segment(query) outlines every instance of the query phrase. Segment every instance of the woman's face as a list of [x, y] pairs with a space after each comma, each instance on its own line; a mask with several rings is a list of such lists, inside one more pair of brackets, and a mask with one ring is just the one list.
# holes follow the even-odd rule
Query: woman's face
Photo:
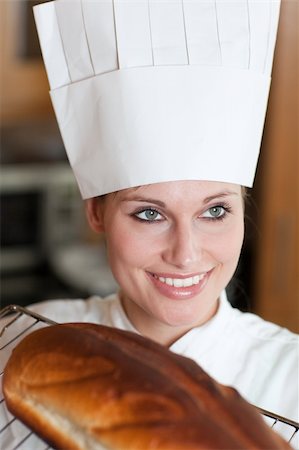
[[233, 275], [237, 265], [243, 240], [244, 227], [243, 202], [241, 189], [239, 185], [218, 182], [196, 181], [175, 181], [143, 186], [107, 195], [104, 200], [92, 199], [87, 201], [87, 211], [92, 228], [106, 233], [108, 255], [112, 272], [121, 289], [122, 300], [127, 314], [134, 326], [143, 334], [164, 343], [169, 343], [192, 327], [202, 324], [211, 318], [216, 312], [219, 294], [226, 286]]

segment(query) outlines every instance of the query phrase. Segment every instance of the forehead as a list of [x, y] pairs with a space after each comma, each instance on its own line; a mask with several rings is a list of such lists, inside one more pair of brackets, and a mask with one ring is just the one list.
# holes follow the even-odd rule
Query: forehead
[[208, 181], [189, 180], [187, 181], [172, 181], [147, 185], [131, 188], [117, 192], [112, 196], [118, 201], [122, 201], [135, 199], [149, 198], [162, 199], [160, 200], [188, 199], [197, 201], [201, 200], [203, 201], [210, 197], [223, 196], [241, 196], [241, 186], [239, 185], [222, 182]]

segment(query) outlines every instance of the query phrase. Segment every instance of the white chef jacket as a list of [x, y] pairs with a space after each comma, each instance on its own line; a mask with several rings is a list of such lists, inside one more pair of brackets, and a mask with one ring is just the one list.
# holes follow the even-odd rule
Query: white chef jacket
[[[193, 359], [208, 373], [220, 383], [234, 387], [251, 403], [262, 408], [298, 422], [299, 421], [299, 336], [283, 328], [263, 320], [254, 314], [242, 312], [231, 306], [224, 291], [220, 298], [219, 307], [215, 316], [204, 325], [194, 328], [188, 332], [171, 345], [170, 350]], [[104, 298], [93, 296], [85, 300], [52, 300], [31, 305], [30, 309], [57, 322], [89, 322], [98, 323], [126, 330], [137, 332], [126, 315], [117, 293]], [[285, 434], [284, 426], [278, 425], [275, 429], [287, 438], [290, 438], [290, 430]], [[298, 438], [291, 443], [295, 448], [299, 448]]]

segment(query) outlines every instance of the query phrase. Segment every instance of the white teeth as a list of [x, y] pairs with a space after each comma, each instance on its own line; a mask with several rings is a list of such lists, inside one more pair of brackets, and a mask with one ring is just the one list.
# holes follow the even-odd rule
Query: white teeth
[[197, 285], [203, 279], [206, 273], [202, 273], [204, 274], [194, 276], [194, 277], [185, 278], [185, 279], [181, 278], [177, 279], [175, 278], [169, 278], [159, 277], [156, 275], [153, 276], [156, 278], [161, 282], [166, 284], [170, 286], [179, 287], [177, 288], [185, 287], [189, 287], [193, 285]]
[[193, 282], [193, 278], [191, 277], [183, 280], [183, 285], [184, 287], [188, 287], [192, 286]]
[[173, 286], [176, 287], [183, 287], [183, 280], [181, 279], [173, 279]]
[[[172, 286], [173, 286], [173, 280], [170, 278], [166, 278], [165, 281], [166, 284]], [[160, 279], [159, 277], [160, 281], [163, 281]]]
[[193, 280], [194, 284], [198, 284], [200, 280], [200, 276], [198, 275], [194, 277], [193, 276]]

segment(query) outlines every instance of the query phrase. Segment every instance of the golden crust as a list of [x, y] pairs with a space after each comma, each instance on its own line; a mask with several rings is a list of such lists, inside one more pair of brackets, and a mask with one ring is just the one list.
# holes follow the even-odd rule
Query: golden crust
[[3, 382], [4, 394], [9, 410], [24, 422], [51, 445], [57, 449], [92, 450], [108, 449], [132, 450], [161, 449], [165, 450], [198, 449], [238, 449], [242, 448], [263, 449], [276, 449], [291, 448], [279, 436], [266, 426], [259, 415], [234, 389], [223, 386], [213, 380], [192, 360], [175, 354], [150, 340], [129, 332], [94, 324], [77, 323], [51, 326], [36, 331], [26, 337], [15, 349], [6, 367]]

